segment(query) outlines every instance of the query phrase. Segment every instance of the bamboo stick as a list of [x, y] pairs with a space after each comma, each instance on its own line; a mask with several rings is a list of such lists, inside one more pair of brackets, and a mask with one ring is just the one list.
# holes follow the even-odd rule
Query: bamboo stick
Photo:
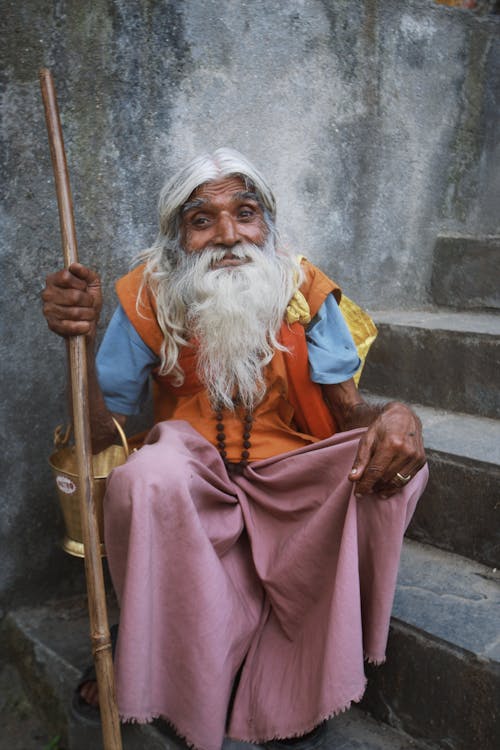
[[[69, 338], [69, 352], [75, 443], [81, 491], [81, 506], [82, 532], [85, 551], [85, 564], [92, 650], [96, 670], [103, 737], [104, 750], [122, 750], [122, 745], [115, 693], [112, 651], [106, 605], [105, 590], [99, 541], [99, 533], [93, 494], [93, 478], [85, 335], [79, 335]], [[45, 68], [40, 70], [39, 74], [58, 203], [61, 236], [65, 267], [78, 260], [78, 255], [72, 199], [56, 94], [51, 72]]]

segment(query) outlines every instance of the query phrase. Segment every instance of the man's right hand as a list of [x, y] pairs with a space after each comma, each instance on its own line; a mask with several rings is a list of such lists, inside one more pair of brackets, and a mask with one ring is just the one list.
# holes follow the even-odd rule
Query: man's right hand
[[102, 305], [102, 295], [100, 278], [95, 272], [78, 263], [70, 264], [68, 269], [62, 270], [48, 276], [46, 280], [46, 285], [41, 295], [43, 302], [43, 312], [50, 329], [61, 336], [67, 337], [82, 334], [94, 338]]

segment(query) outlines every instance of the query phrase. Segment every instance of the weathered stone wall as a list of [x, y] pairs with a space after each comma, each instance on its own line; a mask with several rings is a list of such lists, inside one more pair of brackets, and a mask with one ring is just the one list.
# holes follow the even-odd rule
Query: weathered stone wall
[[60, 531], [54, 491], [47, 465], [53, 427], [65, 418], [64, 344], [49, 334], [40, 315], [39, 293], [44, 275], [59, 266], [61, 255], [55, 197], [37, 76], [38, 67], [50, 66], [56, 79], [73, 190], [81, 259], [101, 270], [107, 292], [106, 320], [113, 306], [112, 280], [126, 269], [133, 254], [151, 242], [156, 232], [156, 196], [165, 177], [195, 153], [228, 144], [248, 154], [268, 175], [278, 194], [280, 227], [285, 241], [324, 266], [354, 298], [371, 308], [425, 306], [436, 232], [494, 233], [499, 231], [498, 198], [499, 30], [499, 18], [446, 8], [428, 0], [275, 0], [95, 0], [91, 4], [77, 0], [3, 2], [2, 7], [2, 261], [3, 308], [0, 353], [3, 374], [1, 542], [0, 587], [6, 604], [81, 584], [81, 562], [67, 558], [57, 547]]

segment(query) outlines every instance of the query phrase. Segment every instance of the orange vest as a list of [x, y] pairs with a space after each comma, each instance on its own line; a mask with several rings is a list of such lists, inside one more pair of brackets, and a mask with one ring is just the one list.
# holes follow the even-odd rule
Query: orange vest
[[[263, 401], [254, 410], [251, 437], [250, 460], [259, 460], [304, 446], [329, 436], [336, 431], [334, 420], [323, 398], [321, 386], [310, 380], [306, 337], [303, 325], [298, 322], [291, 324], [283, 322], [279, 335], [280, 341], [288, 348], [288, 352], [277, 351], [266, 369], [267, 391]], [[205, 390], [196, 373], [196, 347], [187, 345], [180, 351], [179, 362], [186, 378], [180, 387], [172, 386], [171, 375], [163, 376], [156, 369], [153, 373], [154, 415], [157, 422], [167, 419], [185, 419], [210, 442], [216, 446], [216, 419]], [[149, 290], [143, 286], [140, 304], [136, 305], [143, 276], [144, 266], [139, 266], [118, 281], [116, 287], [120, 302], [127, 316], [144, 342], [159, 356], [163, 339], [163, 335], [156, 318], [154, 301]], [[329, 293], [333, 292], [339, 303], [341, 295], [339, 287], [312, 264], [303, 258], [302, 267], [305, 273], [305, 280], [300, 288], [309, 306], [311, 317], [315, 315]], [[243, 424], [243, 414], [237, 409], [234, 413], [225, 409], [223, 418], [227, 456], [228, 460], [237, 462], [241, 459]]]

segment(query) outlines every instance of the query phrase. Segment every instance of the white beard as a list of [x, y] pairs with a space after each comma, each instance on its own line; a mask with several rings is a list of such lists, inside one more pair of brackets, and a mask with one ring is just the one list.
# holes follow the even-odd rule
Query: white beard
[[264, 370], [273, 357], [276, 348], [285, 349], [276, 338], [294, 288], [294, 263], [289, 256], [275, 254], [272, 239], [261, 248], [250, 244], [240, 244], [230, 250], [233, 256], [250, 260], [239, 266], [214, 269], [213, 265], [230, 251], [220, 247], [206, 248], [201, 253], [185, 253], [170, 278], [170, 285], [182, 299], [186, 307], [186, 322], [187, 334], [195, 338], [198, 345], [198, 376], [207, 389], [213, 407], [222, 406], [234, 410], [234, 399], [250, 412], [263, 399], [266, 389]]

